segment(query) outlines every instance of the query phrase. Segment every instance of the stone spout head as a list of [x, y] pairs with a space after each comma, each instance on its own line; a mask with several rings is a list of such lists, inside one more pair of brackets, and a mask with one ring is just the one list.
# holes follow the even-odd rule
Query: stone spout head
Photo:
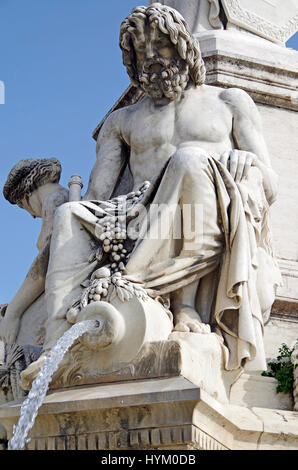
[[100, 301], [96, 302], [93, 302], [81, 310], [77, 317], [76, 322], [93, 319], [98, 321], [99, 325], [86, 333], [80, 338], [80, 342], [88, 349], [97, 351], [117, 343], [123, 338], [125, 331], [125, 326], [124, 319], [114, 306], [106, 302]]

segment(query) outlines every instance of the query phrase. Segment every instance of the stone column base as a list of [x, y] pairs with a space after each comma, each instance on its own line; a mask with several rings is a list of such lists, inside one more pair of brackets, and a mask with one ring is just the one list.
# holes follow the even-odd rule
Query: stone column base
[[[164, 450], [277, 450], [298, 449], [298, 436], [297, 413], [289, 411], [253, 407], [249, 408], [233, 404], [223, 404], [181, 376], [177, 377], [88, 386], [53, 392], [48, 395], [40, 410], [30, 435], [31, 441], [27, 446], [27, 450], [126, 450], [130, 449], [145, 450], [151, 449]], [[12, 435], [13, 424], [17, 422], [20, 410], [20, 404], [10, 403], [0, 407], [0, 420], [7, 430], [8, 438]]]

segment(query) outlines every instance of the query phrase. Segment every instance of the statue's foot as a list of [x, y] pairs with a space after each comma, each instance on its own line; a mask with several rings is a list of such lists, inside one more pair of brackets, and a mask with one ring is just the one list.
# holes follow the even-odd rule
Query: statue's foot
[[175, 324], [174, 331], [185, 332], [192, 332], [196, 333], [207, 334], [211, 332], [210, 326], [202, 322], [200, 318], [198, 313], [191, 307], [186, 305], [182, 305], [175, 309], [174, 314]]
[[33, 382], [37, 376], [45, 362], [47, 355], [48, 354], [44, 353], [38, 359], [30, 364], [26, 369], [21, 372], [21, 380], [20, 384], [24, 391], [25, 390], [30, 390]]

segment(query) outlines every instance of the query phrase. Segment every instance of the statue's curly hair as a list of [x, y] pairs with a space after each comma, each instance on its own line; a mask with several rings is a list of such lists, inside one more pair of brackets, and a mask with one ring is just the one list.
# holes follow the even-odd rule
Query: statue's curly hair
[[30, 196], [34, 190], [47, 183], [55, 183], [59, 182], [61, 173], [61, 163], [55, 158], [43, 158], [39, 159], [35, 158], [30, 158], [19, 161], [10, 171], [3, 189], [3, 196], [12, 204], [16, 204], [25, 198]]
[[202, 58], [198, 42], [188, 30], [186, 22], [178, 11], [165, 5], [158, 3], [154, 3], [148, 7], [141, 6], [134, 8], [131, 13], [122, 23], [120, 29], [120, 38], [119, 42], [123, 57], [123, 62], [133, 85], [139, 87], [138, 75], [136, 69], [136, 63], [132, 40], [132, 36], [137, 37], [143, 34], [143, 30], [146, 23], [151, 24], [157, 24], [161, 32], [169, 36], [171, 41], [175, 46], [181, 58], [188, 64], [190, 77], [195, 85], [199, 85], [203, 84], [205, 80], [206, 70]]

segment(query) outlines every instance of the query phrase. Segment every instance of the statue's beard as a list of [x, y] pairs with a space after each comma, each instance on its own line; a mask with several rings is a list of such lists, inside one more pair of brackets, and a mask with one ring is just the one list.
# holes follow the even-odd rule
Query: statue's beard
[[153, 60], [148, 60], [144, 63], [143, 68], [139, 76], [140, 85], [145, 94], [154, 99], [161, 99], [165, 97], [172, 101], [179, 100], [189, 81], [189, 68], [187, 64], [184, 60], [180, 59], [174, 61], [163, 58], [154, 58]]

